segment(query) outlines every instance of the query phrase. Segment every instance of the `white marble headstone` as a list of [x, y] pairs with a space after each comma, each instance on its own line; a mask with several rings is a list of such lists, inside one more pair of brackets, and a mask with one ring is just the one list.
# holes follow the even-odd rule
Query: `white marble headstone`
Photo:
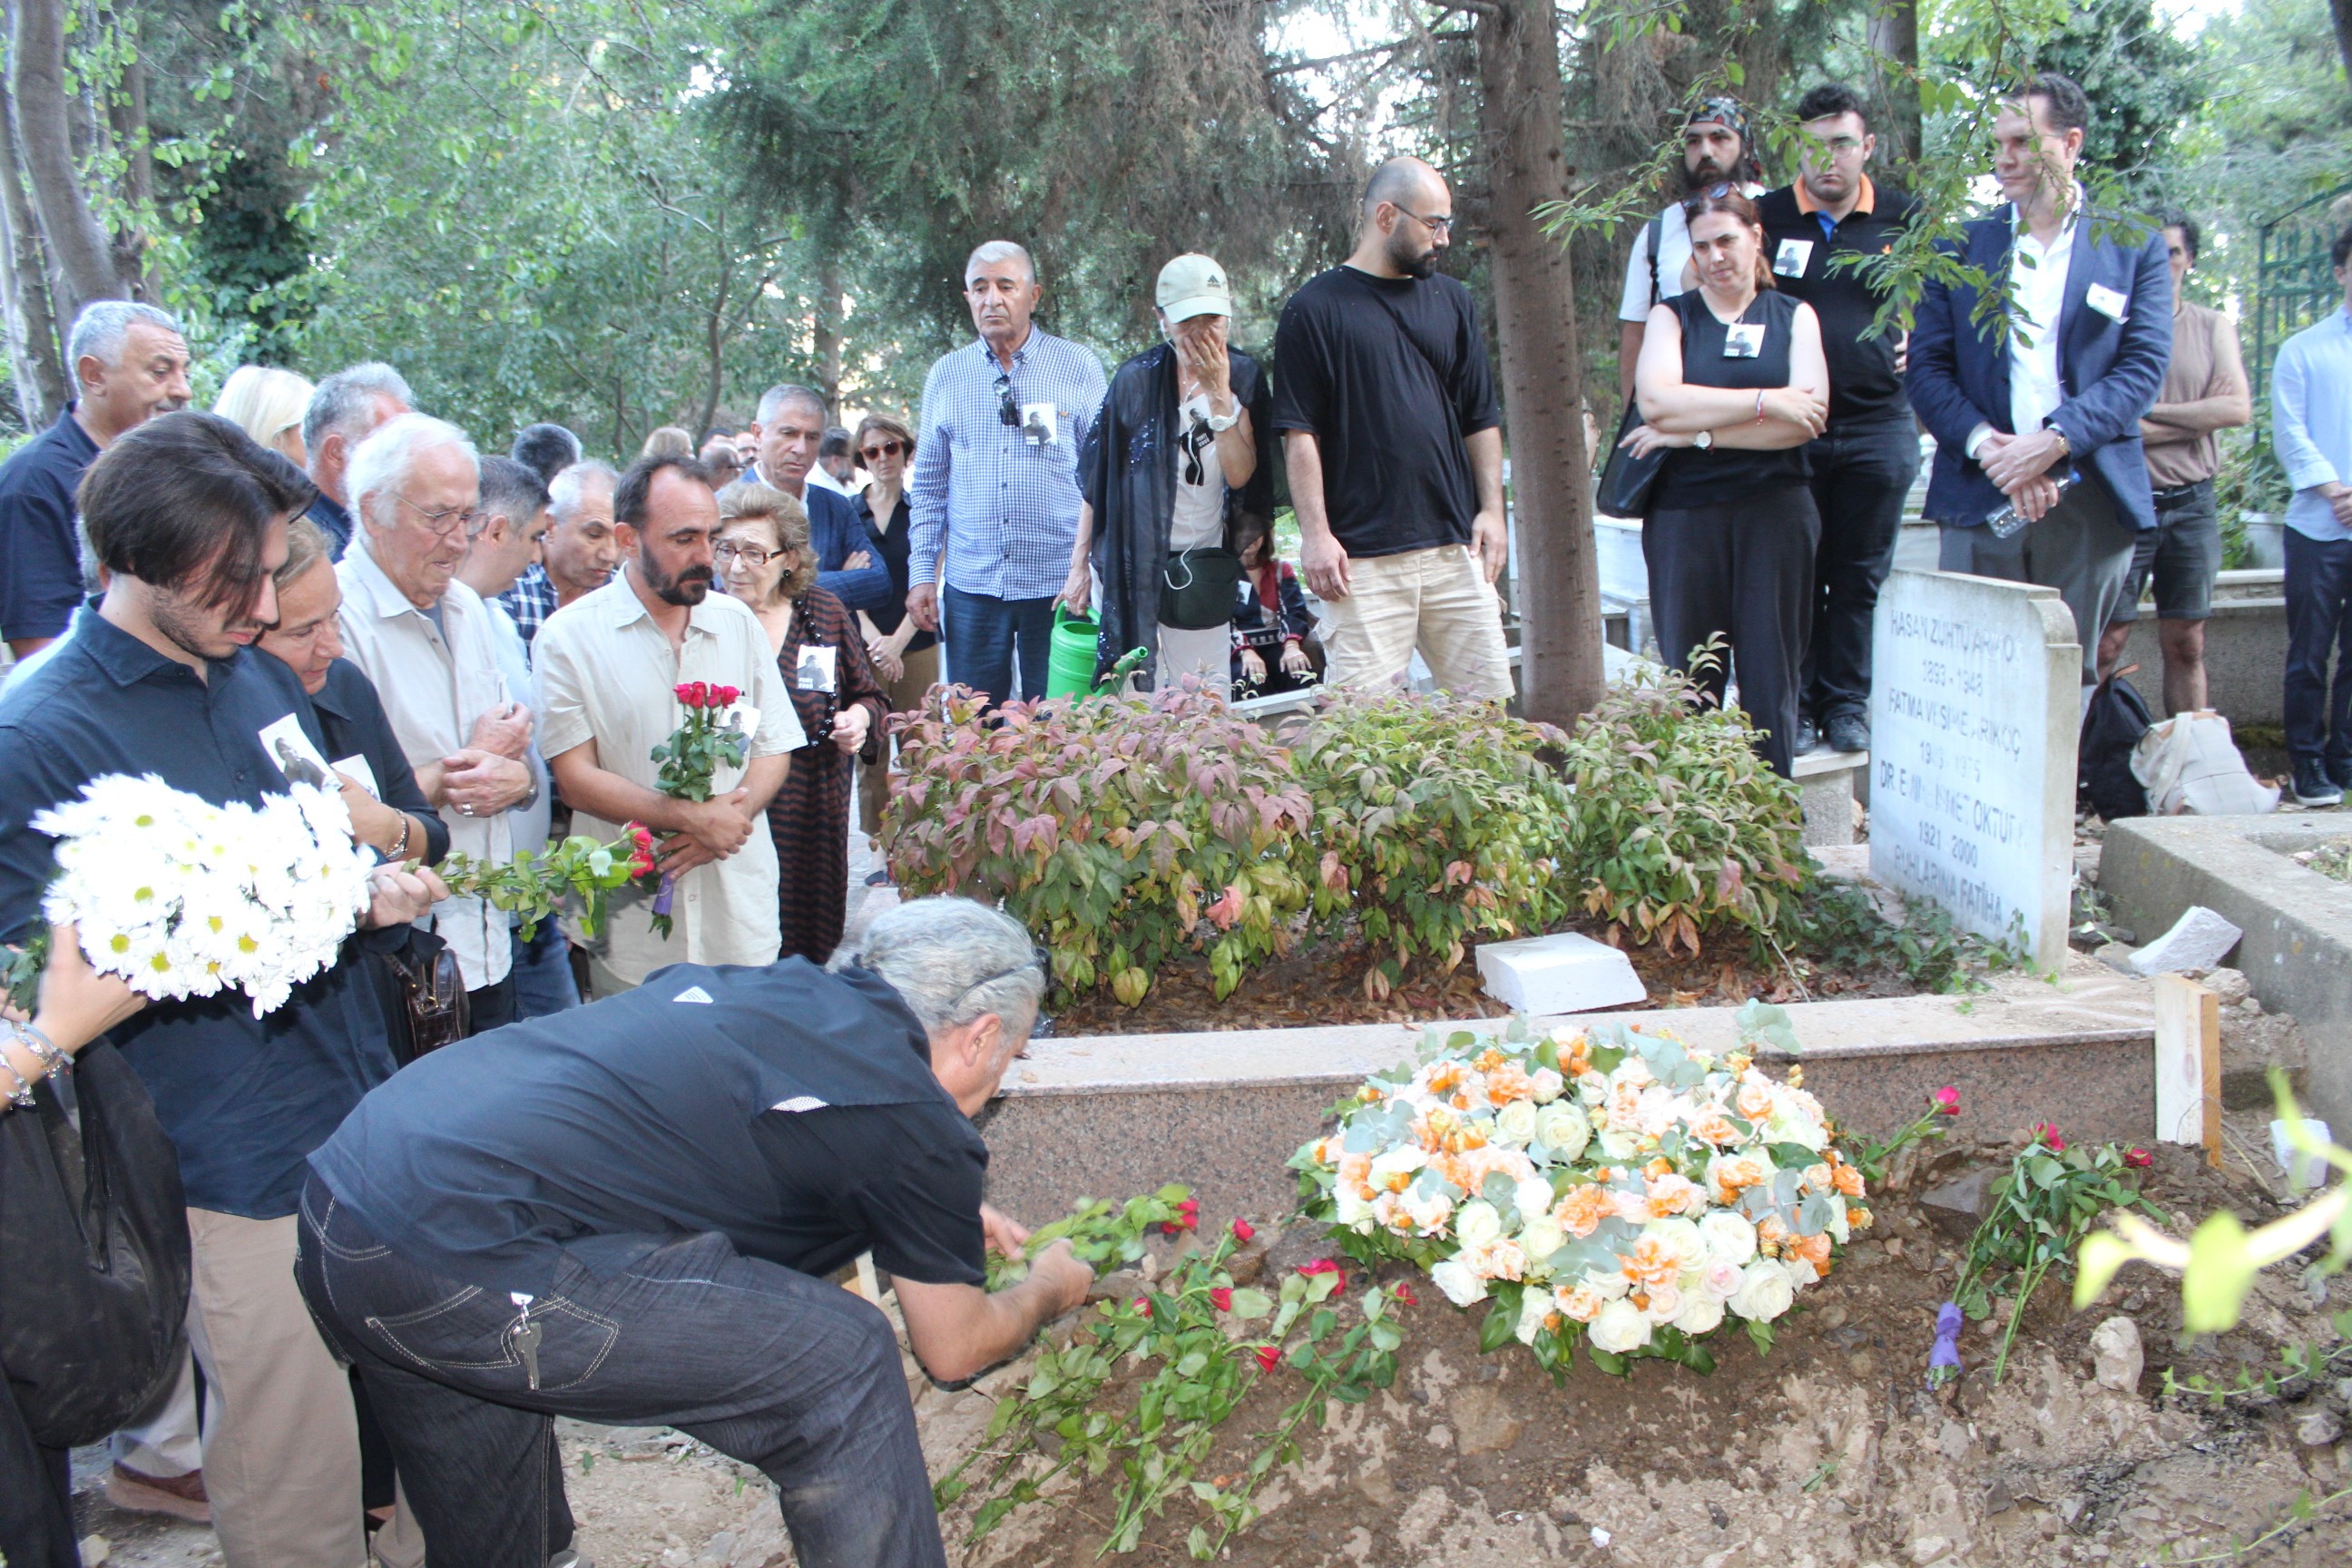
[[2021, 924], [2027, 952], [2043, 968], [2057, 968], [2064, 960], [2071, 887], [2081, 662], [2072, 616], [2054, 589], [1961, 574], [1895, 570], [1878, 600], [1874, 624], [1869, 844], [1871, 875], [1888, 886], [1935, 899], [1964, 928], [1994, 939], [2011, 939]]

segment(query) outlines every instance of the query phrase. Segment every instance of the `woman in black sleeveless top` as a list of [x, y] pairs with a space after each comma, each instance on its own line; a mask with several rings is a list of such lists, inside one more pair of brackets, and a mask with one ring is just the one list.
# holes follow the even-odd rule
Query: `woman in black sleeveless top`
[[1719, 702], [1728, 673], [1736, 673], [1742, 704], [1760, 731], [1759, 750], [1778, 773], [1790, 775], [1819, 524], [1803, 447], [1825, 426], [1828, 381], [1817, 319], [1810, 306], [1776, 292], [1765, 263], [1761, 223], [1752, 201], [1734, 187], [1718, 184], [1685, 204], [1699, 287], [1661, 302], [1651, 310], [1636, 374], [1636, 395], [1644, 421], [1624, 443], [1637, 454], [1667, 448], [1643, 531], [1653, 616], [1662, 654], [1685, 670], [1693, 649], [1720, 633], [1730, 644], [1732, 670], [1712, 670], [1703, 682]]

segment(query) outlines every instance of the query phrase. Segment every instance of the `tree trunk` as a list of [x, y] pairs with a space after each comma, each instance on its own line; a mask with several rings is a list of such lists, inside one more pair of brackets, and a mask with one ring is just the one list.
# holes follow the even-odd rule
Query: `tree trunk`
[[2331, 10], [2334, 30], [2339, 51], [2348, 77], [2352, 77], [2352, 0], [2331, 0]]
[[0, 326], [5, 326], [8, 359], [20, 414], [28, 427], [37, 429], [54, 420], [70, 397], [60, 359], [61, 348], [47, 279], [37, 226], [24, 188], [9, 119], [9, 96], [0, 82]]
[[150, 143], [145, 73], [142, 61], [134, 51], [125, 66], [118, 91], [105, 99], [110, 131], [127, 164], [122, 196], [129, 214], [122, 226], [112, 237], [113, 268], [133, 298], [148, 298], [143, 261], [151, 240], [140, 225], [153, 207], [153, 160]]
[[[1917, 90], [1918, 36], [1916, 0], [1892, 0], [1885, 10], [1874, 16], [1869, 24], [1868, 44], [1880, 61], [1874, 66], [1886, 120], [1882, 137], [1881, 157], [1891, 165], [1916, 164], [1923, 144], [1920, 103]], [[2352, 0], [2334, 0], [2341, 16]]]
[[55, 300], [59, 320], [69, 323], [89, 300], [124, 298], [127, 291], [114, 267], [109, 238], [94, 216], [83, 189], [72, 149], [71, 115], [75, 110], [64, 89], [65, 49], [63, 0], [8, 0], [11, 24], [10, 58], [11, 120], [39, 229], [63, 283], [64, 295]]
[[840, 420], [840, 385], [843, 371], [844, 355], [839, 320], [840, 302], [843, 291], [838, 263], [829, 245], [819, 261], [817, 279], [818, 298], [814, 316], [812, 338], [816, 362], [816, 389], [824, 398], [829, 421]]
[[1532, 211], [1541, 204], [1568, 197], [1557, 19], [1553, 0], [1496, 0], [1479, 8], [1475, 28], [1483, 98], [1481, 137], [1490, 191], [1490, 268], [1501, 354], [1502, 387], [1516, 521], [1517, 600], [1523, 624], [1521, 686], [1527, 716], [1565, 727], [1599, 701], [1604, 690], [1602, 624], [1591, 523], [1590, 470], [1583, 428], [1581, 368], [1570, 252], [1538, 230]]

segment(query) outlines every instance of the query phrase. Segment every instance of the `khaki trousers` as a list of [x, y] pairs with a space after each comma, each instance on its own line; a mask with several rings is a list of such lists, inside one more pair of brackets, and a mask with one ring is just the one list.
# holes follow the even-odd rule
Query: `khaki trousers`
[[[348, 1372], [322, 1341], [295, 1281], [298, 1216], [261, 1220], [191, 1207], [188, 1211], [194, 1270], [188, 1324], [192, 1347], [208, 1382], [202, 1458], [215, 1528], [228, 1568], [363, 1568], [369, 1559], [362, 1521], [361, 1458]], [[379, 1539], [383, 1561], [401, 1568], [421, 1561], [421, 1536], [403, 1510]]]
[[1395, 555], [1349, 560], [1350, 590], [1347, 597], [1325, 602], [1323, 638], [1328, 659], [1328, 683], [1345, 689], [1380, 690], [1403, 681], [1417, 648], [1442, 689], [1505, 702], [1513, 693], [1497, 596], [1465, 545], [1447, 545]]
[[[904, 654], [901, 678], [885, 688], [889, 707], [894, 713], [919, 709], [927, 692], [938, 681], [940, 647], [935, 642], [930, 647]], [[860, 830], [869, 835], [878, 834], [887, 795], [893, 745], [886, 740], [878, 761], [859, 764]]]

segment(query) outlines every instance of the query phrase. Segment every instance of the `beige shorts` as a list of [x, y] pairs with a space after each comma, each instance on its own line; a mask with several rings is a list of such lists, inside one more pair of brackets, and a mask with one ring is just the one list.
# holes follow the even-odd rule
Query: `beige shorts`
[[1416, 648], [1443, 690], [1505, 702], [1513, 695], [1498, 596], [1465, 545], [1447, 545], [1394, 555], [1349, 560], [1350, 592], [1346, 597], [1323, 603], [1323, 636], [1332, 686], [1374, 691], [1404, 681]]

